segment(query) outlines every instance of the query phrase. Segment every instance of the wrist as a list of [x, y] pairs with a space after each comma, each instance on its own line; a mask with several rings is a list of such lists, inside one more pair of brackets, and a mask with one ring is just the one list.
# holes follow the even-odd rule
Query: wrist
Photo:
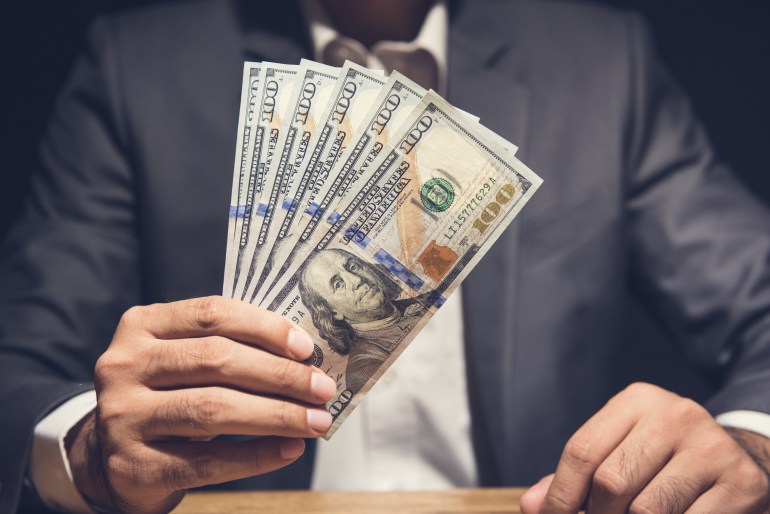
[[733, 427], [725, 427], [726, 432], [732, 437], [757, 464], [764, 472], [770, 481], [770, 438], [764, 436], [752, 431]]
[[103, 473], [102, 458], [96, 428], [96, 418], [94, 410], [70, 430], [65, 440], [65, 445], [74, 483], [81, 494], [92, 507], [99, 512], [115, 512], [115, 505], [109, 492], [109, 486]]

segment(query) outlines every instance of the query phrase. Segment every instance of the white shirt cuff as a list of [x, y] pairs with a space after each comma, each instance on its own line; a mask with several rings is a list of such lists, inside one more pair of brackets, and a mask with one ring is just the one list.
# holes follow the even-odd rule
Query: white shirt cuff
[[73, 397], [50, 413], [35, 426], [31, 457], [29, 465], [29, 475], [42, 501], [50, 508], [60, 511], [78, 514], [94, 514], [94, 510], [89, 506], [75, 485], [66, 452], [65, 439], [70, 430], [96, 407], [96, 393], [92, 390]]
[[770, 415], [762, 412], [746, 410], [737, 410], [724, 413], [716, 416], [716, 422], [725, 427], [729, 427], [747, 430], [769, 438], [770, 438]]

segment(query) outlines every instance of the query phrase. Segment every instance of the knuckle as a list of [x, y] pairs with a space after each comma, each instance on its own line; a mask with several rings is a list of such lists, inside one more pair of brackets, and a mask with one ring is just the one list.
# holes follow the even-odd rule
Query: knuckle
[[205, 427], [216, 425], [224, 416], [226, 405], [222, 392], [209, 391], [202, 394], [196, 405], [197, 414], [196, 417], [197, 421]]
[[652, 384], [644, 382], [635, 382], [630, 384], [625, 388], [624, 392], [630, 395], [637, 397], [644, 397], [653, 394], [657, 393], [661, 390], [658, 387]]
[[287, 359], [283, 359], [280, 365], [276, 366], [275, 371], [275, 385], [281, 388], [281, 390], [287, 390], [295, 388], [298, 382], [299, 378], [294, 362]]
[[305, 426], [299, 422], [298, 407], [286, 401], [281, 401], [276, 404], [274, 415], [274, 421], [277, 428], [283, 432], [294, 432]]
[[197, 304], [195, 315], [195, 322], [199, 328], [206, 330], [213, 329], [221, 325], [227, 316], [226, 310], [225, 301], [221, 296], [207, 296], [209, 297], [200, 298]]
[[187, 355], [192, 362], [190, 366], [202, 372], [211, 373], [218, 373], [225, 369], [232, 360], [232, 355], [233, 351], [232, 346], [226, 338], [219, 336], [210, 336], [197, 341], [195, 345], [187, 345], [186, 351]]
[[579, 500], [572, 499], [562, 490], [549, 490], [543, 503], [543, 511], [551, 512], [561, 514], [565, 514], [575, 512], [579, 507]]
[[686, 398], [680, 398], [675, 404], [673, 408], [673, 413], [677, 418], [686, 422], [692, 422], [704, 419], [710, 416], [702, 406], [693, 400]]
[[208, 455], [203, 455], [194, 459], [193, 466], [195, 477], [199, 483], [210, 483], [222, 474], [222, 467], [220, 461]]
[[101, 355], [97, 360], [94, 367], [94, 378], [97, 383], [102, 383], [108, 379], [112, 374], [114, 370], [118, 367], [114, 353], [109, 350]]
[[594, 466], [595, 458], [591, 441], [585, 438], [577, 436], [573, 436], [566, 445], [564, 451], [564, 458], [568, 465], [576, 469], [582, 470]]
[[594, 475], [593, 483], [593, 487], [604, 492], [611, 497], [621, 498], [630, 496], [634, 493], [632, 484], [627, 477], [615, 470], [601, 466]]
[[695, 497], [699, 488], [698, 484], [689, 478], [679, 475], [674, 475], [667, 478], [660, 483], [649, 490], [643, 491], [632, 503], [629, 509], [629, 513], [640, 514], [666, 514], [680, 512], [684, 511], [687, 506], [687, 499], [691, 497]]
[[141, 321], [143, 318], [147, 307], [137, 306], [132, 306], [124, 312], [120, 319], [119, 326], [124, 327], [130, 329], [140, 326]]
[[96, 380], [103, 382], [123, 373], [132, 367], [133, 363], [131, 358], [126, 351], [118, 350], [111, 348], [101, 355], [97, 360], [94, 367], [94, 376]]

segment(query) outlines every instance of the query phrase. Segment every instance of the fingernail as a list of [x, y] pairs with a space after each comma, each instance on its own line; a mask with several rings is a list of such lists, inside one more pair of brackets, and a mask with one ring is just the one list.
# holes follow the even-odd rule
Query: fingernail
[[317, 432], [324, 433], [330, 428], [332, 422], [332, 418], [330, 413], [324, 410], [318, 409], [308, 409], [307, 414], [308, 425]]
[[288, 350], [295, 358], [303, 360], [308, 358], [314, 349], [314, 345], [310, 337], [305, 332], [300, 329], [292, 328], [289, 333], [287, 343]]
[[332, 398], [336, 390], [336, 384], [334, 380], [321, 372], [315, 372], [311, 374], [311, 391], [316, 397], [326, 401]]
[[304, 453], [305, 445], [303, 439], [289, 439], [280, 443], [279, 449], [281, 458], [286, 460], [290, 460], [300, 456]]

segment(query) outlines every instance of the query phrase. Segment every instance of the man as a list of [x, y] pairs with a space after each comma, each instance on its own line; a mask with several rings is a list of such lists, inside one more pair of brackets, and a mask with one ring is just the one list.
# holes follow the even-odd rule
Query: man
[[356, 394], [368, 380], [421, 319], [426, 309], [420, 301], [426, 301], [430, 294], [422, 295], [426, 298], [410, 298], [398, 300], [401, 289], [379, 270], [347, 251], [339, 249], [327, 249], [313, 254], [305, 263], [300, 273], [299, 287], [303, 302], [310, 310], [314, 325], [333, 351], [342, 355], [349, 355], [345, 374], [346, 388]]
[[[59, 480], [70, 465], [78, 493], [95, 507], [136, 512], [167, 512], [189, 487], [263, 474], [249, 485], [272, 488], [309, 486], [313, 453], [276, 473], [304, 451], [303, 437], [317, 437], [330, 427], [329, 414], [317, 407], [335, 393], [326, 377], [300, 362], [311, 354], [313, 342], [281, 317], [238, 302], [203, 296], [220, 290], [227, 206], [240, 74], [243, 59], [291, 62], [316, 54], [332, 65], [343, 55], [390, 62], [397, 67], [416, 62], [424, 80], [444, 84], [449, 99], [522, 148], [522, 158], [543, 176], [546, 184], [463, 285], [463, 332], [442, 342], [464, 343], [466, 373], [438, 373], [435, 378], [468, 379], [467, 405], [472, 416], [471, 435], [445, 415], [421, 430], [431, 442], [449, 426], [455, 435], [437, 450], [449, 452], [471, 442], [479, 474], [452, 474], [453, 466], [435, 466], [453, 484], [520, 485], [557, 470], [531, 490], [523, 505], [527, 513], [576, 512], [585, 501], [590, 512], [761, 512], [768, 504], [766, 416], [770, 411], [770, 271], [770, 216], [715, 158], [684, 97], [657, 62], [642, 23], [634, 16], [579, 4], [531, 1], [451, 2], [444, 47], [407, 44], [433, 16], [426, 1], [323, 2], [338, 32], [304, 30], [298, 5], [285, 1], [266, 13], [262, 3], [217, 1], [184, 3], [121, 15], [98, 23], [51, 119], [27, 212], [6, 243], [2, 262], [0, 392], [2, 447], [0, 508], [14, 510], [29, 462], [30, 479], [49, 506], [73, 506], [45, 488], [58, 480], [46, 475], [45, 440], [67, 449]], [[634, 385], [613, 397], [621, 380], [615, 376], [627, 284], [665, 320], [694, 362], [723, 376], [719, 392], [704, 407], [649, 385]], [[45, 437], [46, 427], [67, 406], [66, 440]], [[96, 404], [69, 405], [88, 389], [96, 360]], [[270, 435], [250, 441], [207, 440], [217, 434]], [[727, 431], [712, 418], [745, 430]], [[401, 458], [395, 443], [386, 454]]]

